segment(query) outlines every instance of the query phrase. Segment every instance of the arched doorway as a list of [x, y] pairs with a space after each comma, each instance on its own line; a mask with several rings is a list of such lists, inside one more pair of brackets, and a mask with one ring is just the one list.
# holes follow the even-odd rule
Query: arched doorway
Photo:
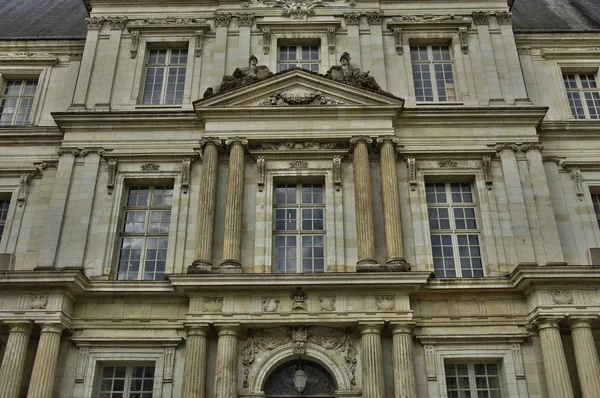
[[[315, 362], [303, 360], [300, 362], [295, 360], [283, 364], [273, 371], [265, 383], [264, 390], [267, 398], [281, 398], [294, 396], [326, 398], [333, 398], [336, 389], [336, 385], [333, 378], [325, 368]], [[301, 394], [294, 386], [294, 376], [300, 365], [307, 377], [306, 384]]]

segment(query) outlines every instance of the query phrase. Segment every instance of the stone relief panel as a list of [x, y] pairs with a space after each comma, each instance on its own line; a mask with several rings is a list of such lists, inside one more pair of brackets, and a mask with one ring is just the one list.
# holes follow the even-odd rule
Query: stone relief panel
[[298, 326], [296, 327], [280, 327], [264, 329], [250, 329], [242, 345], [241, 360], [244, 376], [243, 387], [248, 388], [251, 383], [250, 377], [252, 368], [265, 360], [265, 356], [274, 349], [287, 345], [293, 346], [293, 355], [305, 355], [307, 345], [315, 345], [327, 350], [331, 355], [338, 356], [347, 366], [352, 376], [351, 385], [356, 387], [356, 372], [358, 360], [358, 353], [356, 347], [359, 341], [357, 335], [350, 329], [315, 326]]

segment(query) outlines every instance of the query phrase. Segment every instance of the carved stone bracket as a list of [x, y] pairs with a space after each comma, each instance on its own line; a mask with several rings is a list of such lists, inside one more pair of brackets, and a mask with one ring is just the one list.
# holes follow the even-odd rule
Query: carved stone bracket
[[525, 378], [525, 374], [523, 360], [521, 350], [521, 344], [511, 344], [511, 351], [514, 365], [515, 369], [516, 378], [524, 380]]
[[259, 192], [263, 192], [265, 183], [265, 171], [266, 167], [265, 162], [265, 157], [263, 156], [258, 156], [256, 161], [257, 163], [257, 184], [258, 190]]
[[238, 26], [252, 26], [254, 22], [255, 14], [253, 13], [237, 13], [236, 16], [238, 22]]
[[490, 15], [488, 12], [480, 11], [476, 11], [472, 13], [472, 17], [475, 24], [478, 25], [488, 25], [489, 23], [489, 19]]
[[489, 155], [484, 155], [483, 158], [483, 171], [485, 183], [488, 190], [491, 190], [493, 185], [492, 170], [492, 163], [491, 156]]
[[85, 380], [85, 372], [87, 368], [87, 363], [89, 356], [89, 347], [80, 347], [78, 357], [76, 368], [75, 383], [83, 383]]
[[415, 191], [417, 186], [417, 174], [416, 161], [415, 157], [411, 156], [407, 157], [406, 156], [407, 167], [408, 169], [409, 183], [411, 190], [411, 191]]
[[263, 51], [264, 55], [269, 54], [271, 42], [271, 31], [270, 27], [263, 27], [262, 29], [263, 47]]
[[367, 19], [368, 24], [371, 25], [381, 25], [383, 21], [383, 17], [384, 15], [383, 11], [379, 10], [376, 11], [366, 12], [365, 15]]
[[200, 30], [195, 32], [196, 39], [195, 48], [195, 57], [199, 57], [202, 55], [203, 49], [204, 39], [205, 35], [204, 31]]
[[351, 25], [359, 25], [360, 21], [361, 13], [351, 12], [349, 13], [344, 13], [344, 18], [346, 26]]
[[583, 188], [581, 172], [579, 168], [572, 168], [569, 170], [569, 174], [574, 181], [575, 185], [575, 190], [577, 197], [581, 200], [583, 200]]
[[342, 157], [339, 155], [335, 155], [333, 158], [333, 178], [336, 191], [340, 191], [342, 186], [341, 169], [341, 165]]
[[429, 345], [425, 345], [424, 348], [425, 356], [426, 374], [427, 380], [433, 381], [437, 381], [437, 375], [436, 358], [434, 346]]
[[230, 13], [215, 13], [214, 16], [215, 27], [229, 27], [232, 16], [232, 14]]
[[393, 29], [392, 27], [395, 42], [395, 46], [396, 52], [398, 55], [402, 55], [403, 53], [402, 36], [403, 32], [401, 28], [394, 27]]
[[328, 45], [328, 49], [330, 54], [335, 54], [336, 31], [336, 27], [328, 27], [327, 30]]
[[84, 19], [88, 30], [100, 30], [102, 27], [105, 21], [105, 17], [89, 17]]
[[31, 181], [35, 175], [34, 173], [25, 173], [20, 176], [20, 182], [18, 194], [17, 199], [18, 206], [21, 207], [23, 206], [27, 198]]
[[127, 17], [120, 17], [117, 16], [113, 17], [106, 17], [105, 20], [109, 23], [111, 31], [112, 30], [123, 30], [125, 27], [127, 23], [128, 19]]
[[464, 54], [468, 54], [469, 47], [468, 46], [468, 28], [466, 27], [459, 27], [458, 34], [462, 52]]
[[109, 159], [108, 162], [108, 176], [107, 185], [108, 193], [111, 194], [113, 193], [118, 167], [118, 160], [116, 159]]
[[174, 371], [175, 347], [165, 347], [164, 352], [164, 359], [163, 382], [166, 383], [172, 383], [174, 376]]
[[507, 11], [499, 11], [495, 13], [496, 21], [497, 19], [498, 24], [503, 25], [511, 25], [512, 23], [512, 13]]
[[136, 58], [138, 52], [140, 37], [140, 32], [137, 30], [131, 30], [130, 33], [132, 44], [131, 43], [130, 55], [132, 59]]
[[192, 158], [184, 158], [182, 162], [182, 170], [181, 185], [183, 193], [187, 193], [189, 189], [190, 182], [191, 176], [191, 170]]

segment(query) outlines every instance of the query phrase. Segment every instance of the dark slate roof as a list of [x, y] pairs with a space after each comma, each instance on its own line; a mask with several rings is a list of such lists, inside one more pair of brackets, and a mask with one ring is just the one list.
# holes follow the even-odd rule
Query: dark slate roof
[[513, 14], [513, 28], [515, 32], [555, 32], [600, 31], [600, 0], [515, 0], [512, 10]]
[[82, 0], [0, 0], [0, 39], [36, 39], [40, 38], [53, 39], [70, 38], [85, 39], [87, 32], [85, 21], [87, 12]]

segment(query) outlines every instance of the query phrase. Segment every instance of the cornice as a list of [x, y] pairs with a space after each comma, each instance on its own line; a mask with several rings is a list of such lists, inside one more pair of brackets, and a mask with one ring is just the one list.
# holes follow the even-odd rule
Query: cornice
[[538, 130], [541, 139], [565, 139], [569, 140], [578, 139], [584, 139], [597, 138], [598, 132], [600, 129], [600, 121], [596, 120], [564, 120], [560, 121], [544, 121], [539, 125]]
[[548, 107], [538, 107], [530, 106], [524, 107], [514, 106], [492, 107], [479, 107], [456, 105], [458, 106], [429, 106], [407, 107], [399, 114], [398, 121], [402, 125], [422, 125], [426, 126], [439, 125], [448, 126], [452, 125], [463, 126], [467, 124], [471, 126], [532, 126], [537, 127], [543, 119], [548, 111]]
[[542, 286], [546, 288], [556, 285], [564, 286], [569, 285], [582, 287], [586, 285], [591, 286], [600, 286], [600, 267], [594, 266], [578, 265], [552, 266], [518, 265], [511, 273], [508, 278], [515, 289], [522, 291], [534, 286]]
[[557, 32], [553, 33], [549, 32], [515, 32], [515, 41], [518, 47], [551, 48], [558, 48], [571, 47], [576, 48], [597, 47], [600, 40], [600, 32]]
[[14, 126], [10, 127], [0, 127], [0, 145], [4, 146], [23, 145], [59, 145], [63, 138], [63, 134], [58, 127], [43, 127], [27, 126], [23, 127]]
[[199, 121], [193, 110], [179, 110], [160, 110], [126, 111], [92, 112], [88, 111], [64, 112], [53, 112], [51, 114], [61, 131], [76, 128], [85, 128], [89, 130], [108, 130], [120, 127], [151, 129], [163, 129], [168, 128], [169, 130], [186, 129], [197, 127]]

